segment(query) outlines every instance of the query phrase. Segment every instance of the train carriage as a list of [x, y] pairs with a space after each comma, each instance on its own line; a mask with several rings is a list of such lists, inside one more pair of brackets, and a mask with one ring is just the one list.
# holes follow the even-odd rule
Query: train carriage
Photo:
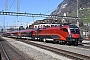
[[[36, 39], [40, 41], [44, 41], [44, 42], [48, 39], [53, 39], [51, 40], [55, 43], [59, 42], [57, 43], [64, 44], [70, 43], [73, 44], [78, 45], [78, 42], [82, 42], [82, 39], [80, 33], [80, 29], [75, 25], [64, 25], [62, 26], [56, 26], [44, 28], [37, 28], [33, 29], [21, 30], [17, 31], [9, 32], [10, 35], [12, 36], [16, 36], [18, 38], [24, 38], [31, 39], [35, 40]], [[7, 34], [8, 34], [8, 33], [7, 33]]]
[[[80, 29], [75, 25], [66, 25], [62, 27], [63, 31], [66, 31], [67, 29], [68, 34], [69, 33], [67, 38], [66, 36], [66, 42], [69, 42], [73, 44], [78, 45], [78, 42], [82, 42], [82, 39], [80, 33]], [[65, 28], [66, 30], [64, 30]]]
[[62, 26], [59, 26], [46, 28], [40, 29], [40, 28], [34, 31], [33, 35], [32, 33], [33, 37], [35, 37], [40, 40], [46, 41], [47, 38], [53, 39], [54, 44], [56, 42], [57, 42], [61, 44], [65, 44], [70, 43], [77, 45], [78, 45], [78, 42], [82, 42], [82, 38], [81, 37], [79, 28], [75, 25], [66, 25]]
[[31, 37], [31, 33], [32, 29], [29, 29], [25, 30], [20, 30], [18, 36], [18, 38], [22, 38], [31, 39], [32, 35]]

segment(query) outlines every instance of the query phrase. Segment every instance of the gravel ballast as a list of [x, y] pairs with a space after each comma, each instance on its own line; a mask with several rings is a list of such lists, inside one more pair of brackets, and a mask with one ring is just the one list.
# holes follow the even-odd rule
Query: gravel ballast
[[14, 39], [3, 37], [3, 39], [7, 40], [7, 41], [21, 51], [25, 54], [29, 55], [28, 56], [33, 58], [33, 60], [72, 60], [65, 57], [58, 55], [49, 51], [36, 47], [22, 42], [14, 40]]

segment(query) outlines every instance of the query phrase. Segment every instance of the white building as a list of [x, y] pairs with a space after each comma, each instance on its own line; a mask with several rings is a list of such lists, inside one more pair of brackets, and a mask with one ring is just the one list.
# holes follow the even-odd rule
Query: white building
[[60, 26], [60, 24], [37, 24], [39, 25], [34, 25], [34, 28], [42, 28], [55, 26]]

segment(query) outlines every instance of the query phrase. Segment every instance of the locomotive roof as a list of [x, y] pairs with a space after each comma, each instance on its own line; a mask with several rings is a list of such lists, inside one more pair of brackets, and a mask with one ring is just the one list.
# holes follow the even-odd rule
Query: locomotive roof
[[69, 26], [70, 28], [77, 27], [76, 25], [73, 25], [69, 24], [71, 25], [62, 25], [65, 26]]
[[75, 25], [63, 25], [62, 28], [79, 28]]
[[70, 28], [79, 28], [75, 25], [69, 25]]

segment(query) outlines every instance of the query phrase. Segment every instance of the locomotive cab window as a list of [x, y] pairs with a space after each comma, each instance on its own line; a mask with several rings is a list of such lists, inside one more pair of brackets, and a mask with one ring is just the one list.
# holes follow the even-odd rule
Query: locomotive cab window
[[65, 28], [61, 29], [66, 32], [67, 32], [69, 31]]
[[78, 34], [80, 33], [78, 28], [70, 28], [71, 32], [71, 33]]

